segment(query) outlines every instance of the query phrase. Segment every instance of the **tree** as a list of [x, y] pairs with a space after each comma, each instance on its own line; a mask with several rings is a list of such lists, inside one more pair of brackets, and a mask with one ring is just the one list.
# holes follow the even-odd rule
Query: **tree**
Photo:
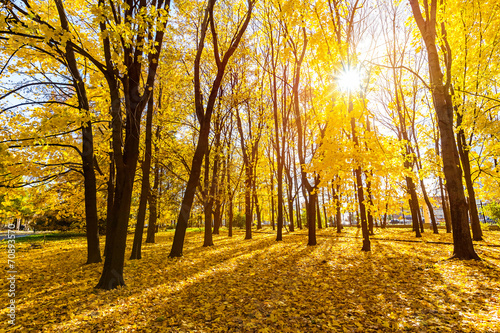
[[431, 0], [430, 5], [426, 2], [424, 7], [425, 19], [422, 14], [419, 2], [415, 0], [410, 0], [413, 15], [426, 47], [429, 66], [430, 84], [441, 136], [442, 152], [446, 185], [450, 200], [454, 247], [454, 257], [461, 259], [479, 259], [473, 247], [468, 221], [467, 208], [462, 182], [462, 172], [460, 168], [460, 162], [453, 127], [453, 104], [451, 92], [451, 50], [447, 44], [445, 23], [441, 23], [441, 37], [443, 44], [441, 49], [445, 60], [446, 79], [443, 74], [436, 42], [437, 34], [437, 25], [438, 5], [437, 0]]
[[[124, 284], [123, 273], [124, 258], [134, 179], [139, 152], [139, 147], [142, 113], [151, 97], [153, 91], [170, 3], [170, 0], [149, 3], [145, 0], [138, 2], [128, 0], [123, 10], [115, 1], [106, 2], [99, 0], [99, 24], [105, 64], [95, 63], [105, 77], [109, 88], [112, 120], [112, 141], [113, 155], [116, 172], [116, 181], [109, 232], [106, 236], [107, 252], [101, 277], [95, 288], [112, 289]], [[122, 98], [119, 91], [122, 84], [125, 118], [122, 123]], [[145, 83], [141, 86], [143, 70], [147, 71]], [[146, 20], [148, 24], [141, 23], [152, 14], [153, 20]], [[122, 32], [115, 30], [118, 26], [124, 28]], [[120, 44], [113, 43], [116, 37]], [[147, 59], [144, 64], [143, 57]]]
[[[201, 173], [201, 166], [208, 147], [208, 138], [210, 131], [211, 119], [220, 86], [222, 82], [227, 65], [234, 52], [235, 52], [250, 21], [251, 15], [256, 0], [249, 0], [247, 4], [248, 5], [242, 21], [236, 22], [237, 29], [230, 41], [228, 45], [219, 45], [220, 41], [217, 34], [215, 18], [214, 17], [214, 7], [217, 0], [209, 0], [205, 10], [204, 17], [201, 25], [194, 64], [194, 87], [195, 109], [197, 118], [200, 124], [199, 134], [195, 152], [193, 158], [189, 177], [177, 221], [177, 225], [172, 246], [169, 257], [180, 257], [183, 253], [183, 245], [189, 217], [196, 189]], [[217, 70], [214, 80], [210, 89], [210, 93], [206, 103], [204, 102], [200, 79], [200, 72], [201, 58], [205, 45], [205, 39], [209, 25], [212, 36], [213, 52]], [[220, 46], [226, 47], [226, 52], [220, 52]]]
[[157, 226], [158, 212], [158, 192], [160, 180], [160, 170], [159, 159], [158, 155], [159, 151], [158, 144], [159, 146], [160, 127], [158, 126], [156, 130], [156, 135], [155, 152], [154, 175], [153, 186], [149, 193], [148, 204], [149, 202], [149, 219], [147, 233], [146, 243], [155, 243], [155, 235]]
[[313, 184], [310, 183], [305, 168], [306, 163], [305, 138], [306, 137], [302, 116], [300, 111], [299, 94], [299, 90], [301, 74], [301, 68], [306, 52], [308, 42], [306, 30], [303, 26], [300, 30], [302, 34], [302, 47], [300, 50], [298, 43], [294, 42], [290, 40], [295, 61], [294, 66], [292, 92], [293, 103], [292, 104], [292, 108], [295, 118], [295, 122], [297, 130], [297, 145], [299, 162], [301, 167], [301, 181], [303, 188], [308, 192], [308, 199], [306, 209], [307, 213], [308, 231], [308, 245], [312, 246], [317, 244], [316, 237], [316, 210], [318, 191], [318, 187], [320, 180], [320, 175], [316, 173], [313, 177]]
[[[101, 262], [98, 233], [98, 222], [96, 180], [94, 161], [93, 127], [90, 118], [91, 109], [85, 79], [80, 72], [81, 68], [77, 60], [77, 52], [84, 53], [82, 46], [77, 44], [74, 34], [79, 34], [70, 25], [63, 3], [59, 0], [53, 0], [57, 11], [59, 22], [51, 22], [52, 18], [39, 16], [38, 8], [26, 1], [23, 6], [7, 0], [3, 9], [8, 13], [3, 19], [6, 24], [5, 29], [0, 32], [7, 40], [15, 38], [18, 49], [13, 52], [12, 57], [26, 45], [36, 51], [36, 57], [48, 56], [67, 69], [71, 80], [70, 86], [74, 86], [74, 93], [77, 97], [77, 106], [75, 106], [87, 120], [83, 121], [81, 126], [82, 142], [82, 151], [76, 149], [81, 158], [84, 183], [84, 192], [87, 244], [87, 263]], [[53, 81], [38, 84], [41, 85], [52, 84], [56, 87], [62, 84]], [[14, 92], [34, 84], [29, 83], [17, 88]], [[53, 37], [47, 39], [41, 32]], [[34, 29], [30, 30], [26, 28], [31, 25]], [[48, 101], [49, 104], [57, 103]], [[59, 23], [59, 27], [53, 25]]]
[[[455, 102], [456, 139], [467, 191], [470, 218], [473, 240], [482, 240], [482, 232], [476, 202], [476, 192], [478, 188], [473, 185], [482, 173], [481, 169], [474, 166], [479, 156], [484, 154], [484, 138], [482, 133], [488, 132], [483, 124], [493, 123], [491, 117], [499, 103], [490, 97], [495, 95], [495, 85], [491, 84], [490, 78], [498, 75], [498, 68], [494, 64], [500, 60], [496, 51], [499, 38], [495, 27], [498, 23], [498, 8], [495, 4], [476, 1], [469, 2], [458, 0], [447, 3], [448, 23], [449, 34], [448, 39], [450, 46], [454, 51], [453, 56], [454, 69], [452, 78], [455, 89], [454, 104]], [[481, 180], [481, 183], [492, 183], [487, 181]]]
[[235, 106], [237, 126], [240, 136], [240, 141], [245, 171], [245, 228], [246, 230], [245, 239], [252, 239], [251, 227], [253, 221], [251, 203], [254, 186], [255, 175], [254, 171], [257, 158], [258, 147], [261, 136], [264, 123], [261, 116], [259, 115], [258, 123], [256, 129], [257, 133], [253, 133], [252, 129], [251, 114], [248, 103], [242, 107], [247, 110], [247, 118], [249, 127], [248, 130], [248, 136], [246, 139], [239, 110], [240, 108], [239, 104]]
[[[151, 196], [150, 182], [150, 178], [152, 155], [152, 138], [153, 116], [154, 104], [155, 106], [153, 90], [151, 90], [152, 94], [148, 102], [146, 114], [146, 127], [144, 159], [141, 164], [142, 174], [140, 199], [135, 230], [131, 255], [130, 259], [142, 259], [141, 251], [146, 213], [146, 208], [148, 200]], [[152, 213], [150, 209], [150, 213], [156, 214], [156, 210]], [[160, 90], [160, 97], [161, 95], [161, 88]]]

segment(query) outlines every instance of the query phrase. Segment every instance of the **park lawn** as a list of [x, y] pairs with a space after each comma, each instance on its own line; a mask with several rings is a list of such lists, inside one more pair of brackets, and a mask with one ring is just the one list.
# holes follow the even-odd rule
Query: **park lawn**
[[[125, 287], [111, 291], [95, 290], [103, 264], [82, 265], [86, 259], [86, 238], [56, 239], [42, 243], [42, 248], [32, 248], [29, 242], [17, 243], [16, 261], [17, 269], [16, 292], [17, 308], [15, 328], [7, 324], [7, 308], [2, 306], [0, 331], [35, 332], [298, 332], [500, 332], [500, 231], [485, 231], [485, 242], [474, 242], [482, 261], [446, 260], [452, 255], [452, 245], [444, 244], [452, 241], [451, 234], [434, 235], [427, 230], [417, 242], [409, 229], [375, 230], [371, 253], [361, 253], [360, 229], [346, 227], [340, 236], [331, 228], [318, 231], [318, 246], [307, 246], [306, 230], [284, 235], [282, 242], [276, 242], [270, 228], [254, 234], [253, 240], [244, 240], [244, 231], [237, 230], [232, 238], [228, 238], [226, 230], [214, 237], [215, 247], [203, 248], [203, 232], [192, 231], [187, 234], [183, 258], [168, 259], [173, 232], [160, 232], [157, 236], [157, 244], [144, 244], [142, 260], [128, 260], [132, 242], [132, 234], [128, 240], [125, 267]], [[0, 304], [8, 303], [6, 279], [1, 280]], [[5, 241], [0, 243], [0, 251], [7, 252]]]

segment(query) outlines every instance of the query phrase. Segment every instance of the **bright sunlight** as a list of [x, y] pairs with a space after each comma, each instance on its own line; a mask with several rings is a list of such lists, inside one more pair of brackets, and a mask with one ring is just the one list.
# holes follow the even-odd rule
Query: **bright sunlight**
[[351, 92], [356, 90], [359, 89], [361, 82], [360, 72], [356, 69], [349, 69], [345, 71], [343, 71], [338, 75], [336, 80], [337, 82], [338, 88], [342, 91], [347, 92]]

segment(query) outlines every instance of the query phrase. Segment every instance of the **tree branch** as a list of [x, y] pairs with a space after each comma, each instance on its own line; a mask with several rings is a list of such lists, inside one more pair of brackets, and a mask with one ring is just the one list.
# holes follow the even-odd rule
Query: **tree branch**
[[34, 147], [52, 146], [68, 148], [71, 148], [77, 151], [77, 152], [81, 157], [82, 153], [78, 147], [72, 145], [66, 144], [48, 143], [44, 143], [46, 144], [40, 144], [20, 145], [12, 145], [8, 147], [9, 149], [14, 148]]

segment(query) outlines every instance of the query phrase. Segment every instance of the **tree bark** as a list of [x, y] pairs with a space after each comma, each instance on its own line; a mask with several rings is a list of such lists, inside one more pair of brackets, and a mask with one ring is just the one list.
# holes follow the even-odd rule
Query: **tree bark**
[[368, 177], [368, 173], [365, 171], [366, 184], [368, 200], [369, 209], [367, 209], [367, 216], [369, 232], [370, 235], [374, 235], [374, 219], [372, 213], [373, 202], [371, 190], [371, 182]]
[[[204, 171], [204, 181], [205, 187], [203, 191], [205, 192], [204, 199], [204, 240], [203, 247], [213, 246], [212, 227], [212, 215], [213, 199], [215, 183], [213, 178], [212, 180], [211, 187], [209, 179], [210, 165], [210, 149], [207, 149], [205, 156]], [[217, 172], [215, 162], [214, 164], [214, 174]]]
[[[140, 82], [144, 73], [142, 57], [144, 50], [138, 46], [135, 50], [132, 45], [124, 45], [123, 51], [124, 63], [127, 69], [127, 75], [122, 78], [125, 106], [125, 137], [122, 141], [123, 126], [122, 121], [122, 113], [118, 70], [112, 60], [110, 40], [106, 34], [102, 38], [106, 66], [105, 77], [109, 86], [111, 103], [113, 151], [116, 169], [116, 182], [113, 206], [113, 217], [110, 228], [111, 235], [110, 242], [101, 277], [96, 287], [102, 289], [112, 289], [124, 284], [123, 269], [129, 218], [131, 205], [134, 179], [139, 152], [140, 128], [141, 119], [144, 108], [151, 97], [151, 92], [154, 86], [157, 71], [164, 33], [162, 29], [157, 29], [155, 36], [155, 53], [148, 55], [148, 65], [146, 82], [141, 90]], [[147, 5], [142, 2], [131, 4], [124, 12], [124, 23], [129, 24], [135, 14]], [[156, 8], [169, 8], [170, 0], [164, 1], [159, 0]], [[106, 21], [100, 21], [100, 32], [108, 31]], [[140, 46], [144, 41], [144, 35], [138, 34], [136, 42]], [[104, 6], [104, 1], [100, 0], [99, 4]]]
[[317, 244], [316, 237], [316, 213], [317, 189], [320, 179], [319, 175], [315, 175], [313, 185], [310, 184], [307, 177], [307, 173], [304, 168], [306, 163], [305, 158], [305, 132], [302, 125], [302, 119], [300, 111], [299, 98], [299, 89], [301, 73], [301, 67], [305, 54], [308, 42], [305, 27], [302, 28], [303, 40], [302, 50], [300, 55], [297, 54], [295, 49], [295, 67], [293, 84], [292, 89], [293, 105], [293, 109], [295, 116], [295, 121], [297, 129], [299, 163], [301, 167], [301, 178], [303, 191], [308, 193], [309, 199], [305, 195], [308, 227], [308, 245], [313, 246]]
[[[359, 208], [359, 216], [361, 220], [361, 224], [363, 239], [362, 251], [371, 251], [371, 245], [369, 237], [369, 232], [367, 220], [366, 209], [364, 201], [364, 197], [361, 166], [357, 166], [354, 171], [356, 192], [358, 200]], [[359, 147], [359, 142], [356, 131], [356, 125], [355, 118], [351, 116], [351, 130], [352, 140], [355, 146], [355, 147]], [[348, 113], [351, 114], [353, 110], [353, 104], [352, 99], [349, 93], [348, 109]]]
[[469, 157], [469, 152], [463, 128], [461, 127], [462, 123], [462, 115], [458, 113], [457, 118], [457, 128], [459, 128], [457, 135], [458, 149], [462, 166], [464, 177], [466, 184], [468, 196], [469, 197], [468, 204], [469, 211], [471, 219], [471, 225], [473, 240], [478, 241], [483, 241], [482, 232], [476, 202], [475, 192], [471, 175], [471, 171]]
[[[418, 198], [416, 192], [415, 185], [412, 178], [408, 176], [405, 177], [407, 186], [407, 190], [410, 195], [409, 203], [411, 215], [412, 215], [412, 222], [413, 230], [417, 234], [414, 236], [418, 238], [422, 237], [421, 235], [419, 223], [418, 218], [419, 220], [418, 207]], [[405, 162], [405, 167], [407, 167], [408, 162]]]
[[[222, 213], [224, 209], [224, 204], [222, 199], [224, 186], [225, 173], [228, 169], [223, 166], [222, 169], [222, 173], [220, 176], [220, 180], [217, 184], [217, 188], [215, 192], [214, 201], [215, 208], [214, 209], [214, 223], [213, 230], [212, 234], [219, 234], [222, 226]], [[222, 162], [224, 163], [225, 161], [223, 158]]]
[[[450, 208], [454, 247], [454, 257], [461, 259], [480, 259], [474, 250], [467, 217], [467, 204], [463, 190], [462, 175], [453, 126], [453, 106], [450, 92], [451, 64], [451, 50], [448, 46], [443, 51], [447, 66], [447, 82], [443, 84], [443, 75], [436, 43], [436, 34], [437, 0], [432, 0], [430, 9], [425, 7], [427, 20], [423, 18], [418, 0], [410, 0], [413, 15], [424, 40], [427, 52], [433, 100], [437, 116], [441, 138], [443, 162], [447, 188], [450, 200]], [[447, 45], [443, 22], [442, 29], [444, 33], [442, 38]]]
[[292, 177], [290, 176], [291, 177], [287, 177], [289, 182], [288, 187], [287, 203], [289, 219], [289, 228], [290, 232], [294, 232], [294, 215], [293, 213], [294, 209], [294, 205], [293, 188]]
[[143, 234], [144, 232], [145, 219], [146, 215], [147, 202], [150, 195], [150, 175], [152, 155], [152, 128], [154, 104], [154, 98], [150, 98], [147, 106], [146, 115], [146, 127], [144, 160], [141, 166], [142, 172], [142, 178], [140, 200], [138, 209], [136, 225], [131, 255], [130, 260], [143, 258], [141, 252]]
[[317, 194], [316, 197], [316, 216], [317, 221], [318, 229], [322, 229], [322, 224], [321, 211], [319, 203], [319, 194]]
[[256, 184], [257, 177], [256, 176], [257, 173], [255, 168], [254, 167], [253, 176], [253, 199], [256, 211], [257, 217], [257, 230], [263, 229], [262, 228], [261, 211], [258, 199]]
[[271, 225], [273, 230], [275, 230], [275, 210], [274, 191], [274, 175], [275, 174], [271, 173], [270, 185], [271, 203]]
[[[94, 154], [92, 124], [90, 120], [82, 124], [82, 150], [81, 155], [84, 180], [84, 197], [86, 226], [87, 248], [87, 264], [100, 262], [102, 261], [100, 253], [98, 224], [97, 207], [97, 192], [96, 179], [94, 167]], [[90, 112], [90, 107], [85, 85], [78, 68], [74, 50], [71, 44], [67, 43], [65, 47], [65, 52], [64, 57], [66, 61], [66, 65], [72, 77], [78, 100], [78, 107], [81, 113], [86, 117]], [[70, 33], [70, 28], [64, 7], [61, 0], [55, 0], [61, 24], [61, 28]]]
[[388, 208], [388, 204], [387, 202], [385, 208], [384, 217], [382, 223], [381, 228], [385, 229], [387, 224], [387, 214]]
[[110, 241], [109, 239], [111, 236], [111, 222], [113, 219], [112, 214], [112, 210], [114, 199], [114, 191], [115, 169], [113, 153], [112, 150], [109, 154], [110, 159], [109, 168], [109, 174], [107, 184], [107, 203], [106, 230], [104, 256], [107, 256]]
[[317, 244], [316, 239], [316, 224], [315, 222], [316, 214], [315, 210], [316, 206], [316, 200], [317, 192], [313, 191], [309, 193], [309, 199], [308, 206], [309, 204], [309, 209], [307, 209], [308, 231], [308, 244], [309, 246], [313, 246]]
[[296, 201], [296, 207], [297, 221], [297, 225], [299, 229], [302, 229], [301, 211], [300, 203], [300, 200], [297, 196]]
[[[271, 32], [271, 44], [270, 42], [271, 50], [272, 76], [271, 90], [272, 88], [272, 100], [274, 127], [274, 135], [275, 145], [274, 149], [276, 154], [277, 172], [277, 199], [276, 206], [278, 210], [277, 215], [277, 232], [276, 241], [282, 241], [283, 217], [283, 180], [284, 154], [284, 142], [280, 144], [280, 135], [279, 137], [280, 130], [278, 112], [278, 102], [277, 91], [278, 87], [276, 70], [277, 66], [276, 62], [277, 62], [274, 51], [274, 44]], [[282, 120], [282, 133], [286, 132], [286, 120]], [[273, 230], [275, 229], [274, 222], [274, 215], [273, 218]]]
[[[431, 221], [431, 224], [433, 231], [434, 234], [438, 234], [438, 229], [435, 217], [434, 209], [431, 203], [427, 193], [425, 185], [423, 180], [421, 178], [420, 183], [420, 184], [422, 191], [423, 197], [429, 212], [429, 216]], [[417, 167], [418, 171], [422, 170], [420, 153], [418, 144], [417, 142], [415, 147], [417, 154], [418, 161], [417, 163]]]
[[178, 217], [177, 227], [174, 235], [174, 239], [169, 257], [179, 257], [183, 255], [183, 248], [185, 235], [195, 193], [201, 172], [201, 167], [205, 153], [208, 148], [208, 139], [210, 131], [211, 118], [218, 93], [219, 88], [221, 85], [227, 64], [237, 47], [249, 23], [254, 3], [254, 1], [250, 1], [247, 13], [243, 23], [232, 41], [231, 45], [221, 59], [219, 52], [218, 47], [214, 47], [214, 51], [217, 67], [217, 74], [213, 82], [208, 100], [205, 107], [202, 98], [202, 93], [200, 81], [200, 63], [205, 41], [206, 33], [209, 23], [211, 28], [214, 46], [218, 44], [213, 13], [215, 0], [209, 0], [205, 13], [201, 29], [200, 38], [195, 59], [194, 72], [194, 83], [195, 105], [197, 117], [200, 122], [200, 131], [195, 151], [193, 158], [191, 170]]
[[323, 214], [325, 222], [325, 228], [328, 228], [328, 218], [325, 203], [325, 190], [323, 187], [322, 192], [322, 202]]
[[433, 231], [434, 234], [439, 234], [436, 221], [433, 207], [427, 194], [425, 186], [423, 180], [421, 180], [420, 183], [422, 190], [423, 195], [428, 209], [431, 221], [431, 224]]
[[227, 160], [227, 164], [226, 164], [228, 169], [227, 174], [227, 190], [229, 195], [228, 212], [227, 217], [228, 237], [232, 237], [233, 231], [232, 233], [233, 223], [233, 195], [231, 191], [229, 165], [229, 155], [228, 153]]
[[[236, 109], [236, 115], [238, 130], [240, 134], [240, 138], [243, 160], [245, 171], [245, 228], [246, 230], [245, 235], [245, 239], [252, 239], [252, 224], [253, 220], [251, 202], [252, 197], [253, 173], [253, 169], [251, 157], [254, 155], [252, 153], [248, 154], [243, 131], [242, 122], [239, 114], [238, 107]], [[253, 151], [254, 144], [255, 143], [251, 143]]]
[[336, 221], [337, 233], [341, 233], [342, 227], [341, 212], [340, 193], [340, 185], [337, 184], [337, 188], [336, 191], [333, 182], [332, 185], [333, 199], [335, 203], [336, 217]]
[[159, 177], [160, 173], [158, 160], [156, 156], [156, 159], [154, 169], [154, 176], [153, 187], [150, 192], [150, 196], [148, 200], [149, 204], [149, 209], [150, 213], [149, 218], [147, 233], [146, 243], [155, 243], [155, 236], [157, 223], [158, 211], [157, 209], [158, 205], [158, 197]]

